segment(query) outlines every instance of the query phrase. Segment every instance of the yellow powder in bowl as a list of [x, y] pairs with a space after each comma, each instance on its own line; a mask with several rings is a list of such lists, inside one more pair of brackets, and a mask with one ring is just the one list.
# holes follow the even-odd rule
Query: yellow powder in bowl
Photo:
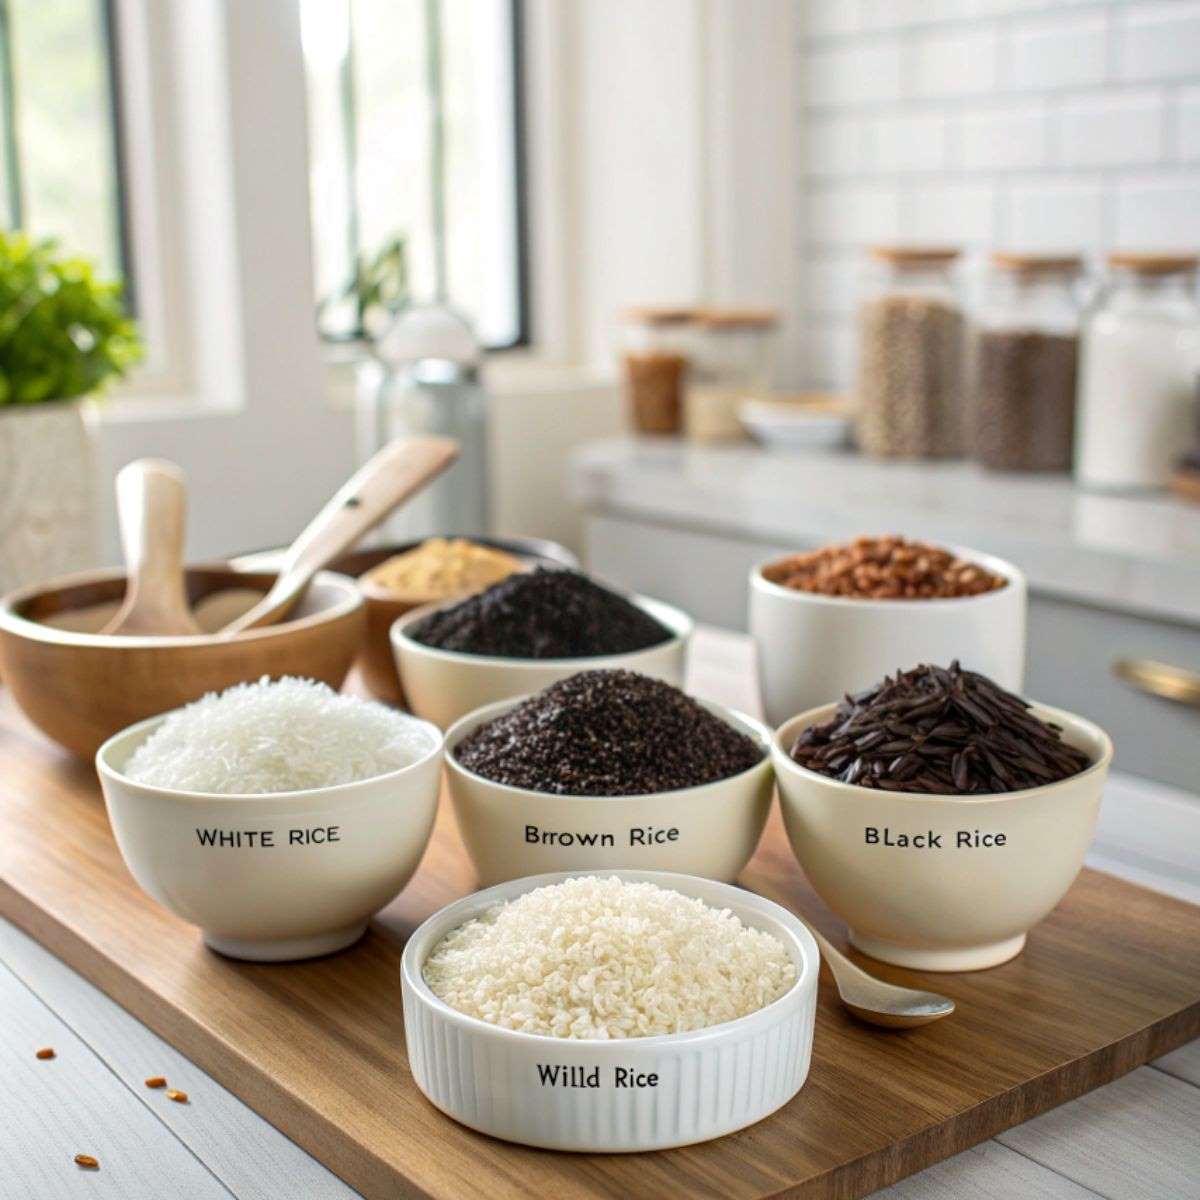
[[360, 580], [373, 590], [385, 592], [395, 599], [430, 601], [458, 596], [488, 587], [523, 568], [522, 562], [513, 555], [463, 539], [431, 538], [412, 550], [393, 556], [364, 574]]

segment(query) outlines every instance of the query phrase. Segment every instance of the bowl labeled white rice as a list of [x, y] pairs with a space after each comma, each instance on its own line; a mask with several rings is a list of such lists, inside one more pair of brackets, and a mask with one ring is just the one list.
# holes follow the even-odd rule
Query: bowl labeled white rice
[[557, 1038], [610, 1039], [650, 1037], [701, 1029], [746, 1016], [778, 1000], [797, 980], [796, 966], [782, 943], [772, 934], [746, 926], [735, 914], [652, 883], [586, 876], [532, 890], [451, 931], [435, 947], [423, 966], [423, 978], [435, 995], [455, 1010], [504, 1028]]
[[219, 694], [212, 693], [172, 713], [132, 754], [123, 771], [130, 779], [151, 786], [209, 794], [257, 795], [331, 787], [373, 778], [410, 765], [433, 749], [429, 728], [409, 716], [379, 704], [336, 692], [323, 683], [289, 676], [271, 682], [266, 676], [255, 682], [236, 685]]

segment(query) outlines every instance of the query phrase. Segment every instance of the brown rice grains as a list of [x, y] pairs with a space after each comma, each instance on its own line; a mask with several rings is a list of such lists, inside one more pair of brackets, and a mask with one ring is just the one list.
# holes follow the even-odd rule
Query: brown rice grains
[[798, 591], [854, 599], [942, 599], [975, 596], [1005, 587], [1007, 579], [939, 547], [893, 535], [880, 537], [860, 537], [849, 543], [826, 546], [811, 552], [792, 555], [764, 566], [761, 574], [770, 582]]

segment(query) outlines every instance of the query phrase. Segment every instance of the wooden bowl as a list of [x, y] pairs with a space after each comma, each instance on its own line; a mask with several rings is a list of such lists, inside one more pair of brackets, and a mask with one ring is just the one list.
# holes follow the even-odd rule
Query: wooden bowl
[[[238, 683], [266, 676], [296, 675], [320, 680], [335, 688], [340, 687], [360, 647], [366, 622], [363, 601], [355, 582], [330, 572], [319, 573], [291, 620], [224, 640], [208, 635], [192, 637], [114, 637], [85, 630], [99, 628], [125, 592], [125, 575], [119, 570], [94, 571], [20, 589], [0, 599], [0, 672], [21, 709], [45, 734], [81, 758], [90, 758], [106, 739], [126, 726]], [[189, 568], [185, 576], [192, 608], [211, 607], [217, 594], [237, 590], [245, 608], [254, 593], [264, 593], [275, 579], [272, 573], [245, 573], [226, 566]]]
[[[401, 600], [359, 583], [366, 602], [366, 633], [359, 656], [358, 666], [364, 682], [373, 696], [388, 703], [403, 706], [405, 702], [400, 685], [389, 635], [390, 628], [398, 617], [435, 600], [447, 602], [456, 598], [430, 597]], [[509, 553], [530, 565], [549, 565], [578, 568], [578, 560], [563, 546], [543, 539], [470, 537], [470, 541]], [[357, 578], [393, 556], [414, 549], [429, 539], [423, 538], [409, 542], [355, 551], [331, 563], [331, 569]]]

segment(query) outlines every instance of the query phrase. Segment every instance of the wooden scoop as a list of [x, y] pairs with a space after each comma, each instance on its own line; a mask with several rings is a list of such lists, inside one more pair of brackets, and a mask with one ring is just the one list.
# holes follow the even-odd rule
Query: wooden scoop
[[357, 542], [362, 536], [454, 462], [458, 456], [458, 443], [446, 438], [411, 438], [394, 440], [372, 457], [335, 495], [290, 547], [274, 586], [258, 604], [220, 630], [219, 637], [231, 637], [244, 631], [283, 620], [297, 603], [314, 574]]
[[185, 590], [183, 554], [186, 500], [184, 476], [177, 466], [164, 460], [142, 459], [127, 464], [116, 476], [117, 511], [127, 574], [126, 591], [119, 610], [100, 633], [130, 636], [162, 636], [199, 635], [203, 632], [191, 615]]

